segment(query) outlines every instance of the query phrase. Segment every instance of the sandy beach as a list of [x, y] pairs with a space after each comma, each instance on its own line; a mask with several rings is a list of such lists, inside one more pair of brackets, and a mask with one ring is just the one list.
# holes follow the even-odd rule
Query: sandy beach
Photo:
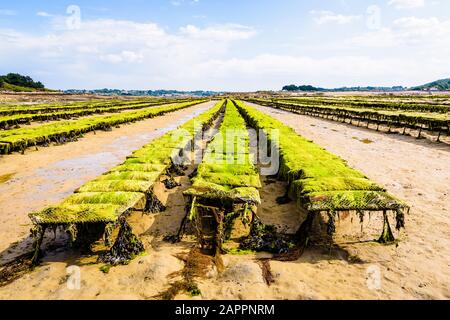
[[[406, 230], [396, 235], [400, 241], [396, 245], [384, 246], [371, 241], [358, 241], [345, 235], [349, 217], [338, 226], [333, 247], [313, 243], [298, 260], [288, 262], [268, 260], [274, 282], [268, 283], [261, 266], [261, 258], [271, 258], [268, 254], [223, 255], [224, 269], [221, 273], [212, 265], [207, 265], [201, 277], [196, 279], [201, 295], [193, 297], [184, 294], [176, 295], [177, 299], [450, 299], [450, 238], [449, 217], [450, 153], [449, 147], [423, 140], [381, 133], [315, 118], [292, 114], [264, 107], [257, 107], [292, 127], [300, 134], [348, 161], [349, 165], [359, 170], [410, 205], [412, 210], [406, 218]], [[146, 253], [131, 261], [129, 265], [114, 267], [107, 273], [102, 272], [95, 256], [86, 256], [74, 250], [61, 247], [48, 251], [41, 266], [12, 283], [0, 288], [0, 299], [155, 299], [181, 277], [177, 273], [185, 267], [180, 255], [189, 253], [195, 245], [195, 240], [188, 235], [181, 243], [173, 244], [163, 241], [163, 237], [176, 232], [184, 215], [184, 200], [181, 192], [191, 186], [188, 176], [176, 178], [182, 185], [169, 191], [162, 187], [159, 194], [169, 209], [159, 214], [146, 216], [136, 213], [130, 218], [134, 229], [146, 245]], [[121, 161], [129, 152], [143, 144], [142, 140], [120, 150], [114, 161], [103, 162], [99, 170], [90, 170], [91, 158], [80, 164], [80, 173], [64, 174], [63, 181], [31, 179], [29, 175], [43, 166], [54, 168], [54, 162], [64, 160], [64, 150], [74, 152], [73, 158], [112, 151], [99, 148], [102, 132], [90, 140], [86, 137], [78, 142], [28, 154], [34, 161], [21, 162], [19, 154], [3, 159], [0, 175], [16, 172], [15, 176], [5, 183], [0, 188], [9, 187], [8, 192], [1, 191], [1, 258], [5, 259], [22, 247], [8, 247], [13, 241], [20, 241], [25, 237], [30, 226], [27, 215], [30, 210], [37, 210], [70, 194], [75, 188]], [[276, 224], [279, 229], [291, 233], [296, 231], [305, 214], [293, 202], [283, 205], [276, 204], [276, 198], [283, 195], [286, 187], [282, 182], [269, 182], [263, 176], [262, 203], [257, 212], [265, 224]], [[131, 125], [142, 128], [134, 132], [141, 134], [150, 127], [154, 130], [182, 120], [195, 109], [191, 108], [162, 117]], [[116, 141], [131, 126], [125, 126], [103, 135], [111, 145], [118, 146]], [[69, 287], [70, 266], [78, 266], [80, 273], [80, 287], [76, 288]], [[28, 189], [41, 187], [51, 183], [53, 188], [46, 191], [24, 193]], [[374, 215], [369, 222], [379, 227], [380, 218]], [[363, 235], [373, 236], [371, 226], [367, 226]], [[36, 198], [31, 201], [26, 200], [34, 193]], [[56, 157], [53, 162], [47, 163], [48, 158]], [[204, 105], [195, 108], [203, 111]]]

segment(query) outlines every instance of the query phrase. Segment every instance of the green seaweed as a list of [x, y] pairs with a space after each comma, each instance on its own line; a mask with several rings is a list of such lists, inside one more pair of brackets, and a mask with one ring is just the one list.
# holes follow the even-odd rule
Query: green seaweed
[[235, 255], [239, 256], [255, 254], [257, 252], [254, 250], [249, 249], [231, 248], [226, 250], [227, 254]]
[[[199, 166], [196, 174], [192, 181], [192, 188], [186, 191], [185, 194], [190, 195], [195, 195], [210, 199], [215, 197], [219, 198], [245, 201], [259, 203], [259, 193], [256, 189], [261, 188], [261, 184], [258, 171], [250, 160], [249, 153], [249, 139], [245, 121], [231, 101], [227, 100], [224, 117], [218, 133], [209, 144], [202, 162]], [[234, 142], [241, 141], [238, 148], [227, 148], [230, 144], [228, 139], [232, 139], [231, 144], [235, 147]], [[238, 151], [244, 156], [240, 157]]]
[[[141, 252], [142, 247], [138, 238], [132, 234], [131, 229], [124, 219], [134, 210], [140, 210], [146, 213], [153, 213], [165, 210], [165, 206], [161, 202], [153, 193], [154, 186], [160, 181], [160, 177], [167, 174], [174, 167], [172, 156], [187, 144], [186, 138], [179, 140], [169, 148], [165, 136], [174, 137], [174, 131], [170, 131], [160, 139], [156, 139], [137, 151], [122, 164], [116, 167], [92, 181], [85, 184], [64, 200], [58, 205], [49, 207], [39, 212], [30, 213], [29, 216], [35, 226], [36, 250], [36, 262], [40, 251], [40, 246], [45, 228], [50, 227], [62, 226], [70, 234], [72, 241], [83, 242], [87, 248], [91, 242], [99, 239], [98, 232], [101, 231], [106, 244], [108, 245], [113, 230], [119, 223], [121, 227], [118, 237], [109, 254], [105, 256], [105, 260], [112, 264], [125, 263]], [[193, 120], [198, 121], [203, 125], [208, 125], [210, 119], [220, 112], [223, 102], [219, 102], [212, 108]], [[191, 125], [187, 124], [189, 130]], [[181, 128], [186, 127], [186, 123]]]
[[106, 274], [108, 274], [110, 270], [113, 266], [110, 264], [106, 264], [102, 266], [98, 269], [102, 272]]
[[233, 222], [239, 217], [248, 222], [252, 219], [248, 217], [250, 211], [249, 206], [255, 205], [261, 202], [258, 190], [261, 186], [258, 170], [251, 161], [249, 139], [246, 123], [232, 102], [227, 99], [223, 120], [218, 132], [209, 143], [202, 161], [194, 175], [191, 177], [192, 187], [183, 193], [192, 200], [188, 214], [190, 220], [194, 221], [197, 231], [198, 240], [202, 247], [208, 247], [217, 255], [222, 252], [222, 243], [230, 237]]
[[22, 106], [22, 108], [18, 108], [0, 109], [0, 129], [11, 129], [20, 124], [28, 124], [35, 121], [53, 121], [61, 119], [70, 119], [83, 116], [94, 115], [105, 113], [118, 113], [123, 111], [149, 108], [173, 102], [184, 102], [183, 100], [156, 99], [152, 100], [133, 100], [130, 102], [123, 102], [117, 101], [112, 103], [106, 101], [99, 104], [95, 104], [93, 105], [88, 103], [72, 105], [67, 104], [51, 106], [45, 105], [29, 107], [30, 106]]
[[204, 102], [204, 100], [196, 100], [198, 101], [188, 102], [170, 105], [150, 108], [136, 111], [126, 111], [112, 115], [98, 115], [76, 120], [58, 121], [60, 122], [46, 124], [31, 128], [22, 128], [3, 131], [0, 131], [0, 154], [4, 154], [16, 151], [22, 151], [29, 147], [39, 145], [45, 145], [52, 141], [58, 143], [63, 143], [74, 140], [78, 137], [87, 132], [98, 130], [108, 130], [117, 125], [150, 118], [192, 106], [199, 103]]
[[[372, 182], [360, 172], [349, 167], [344, 160], [328, 152], [324, 149], [296, 134], [294, 130], [275, 119], [237, 100], [236, 105], [249, 124], [256, 128], [263, 130], [267, 137], [270, 130], [275, 129], [279, 130], [279, 141], [271, 141], [276, 144], [280, 151], [280, 162], [279, 177], [287, 181], [289, 185], [288, 190], [288, 195], [297, 200], [302, 207], [313, 213], [325, 212], [329, 213], [329, 222], [327, 228], [330, 234], [334, 233], [334, 213], [341, 211], [356, 211], [361, 216], [366, 211], [382, 211], [391, 210], [397, 212], [397, 226], [400, 228], [404, 227], [404, 211], [409, 208], [405, 203], [385, 191], [384, 188]], [[390, 240], [392, 235], [385, 222], [382, 240]]]
[[[376, 130], [380, 131], [380, 126], [384, 126], [388, 128], [387, 132], [392, 134], [392, 128], [403, 128], [403, 134], [405, 134], [407, 128], [419, 131], [417, 138], [421, 138], [421, 134], [422, 130], [426, 130], [439, 133], [437, 141], [439, 141], [442, 134], [450, 135], [450, 120], [447, 113], [449, 109], [448, 105], [444, 105], [436, 106], [428, 104], [417, 105], [412, 107], [404, 104], [389, 103], [375, 104], [364, 102], [358, 102], [356, 106], [348, 106], [346, 99], [339, 101], [334, 100], [330, 102], [321, 98], [314, 98], [306, 103], [296, 103], [296, 99], [280, 100], [250, 99], [249, 101], [295, 113], [319, 117], [352, 124], [355, 122], [358, 127], [363, 122], [368, 129], [370, 124], [376, 125]], [[373, 143], [369, 140], [359, 140], [364, 143]]]
[[8, 174], [0, 175], [0, 184], [3, 183], [4, 183], [10, 180], [15, 174], [16, 173], [10, 173]]

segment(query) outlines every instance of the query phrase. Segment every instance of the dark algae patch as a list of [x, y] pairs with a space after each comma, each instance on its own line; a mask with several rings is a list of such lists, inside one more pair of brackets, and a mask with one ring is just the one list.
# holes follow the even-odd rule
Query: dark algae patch
[[0, 184], [8, 182], [15, 174], [16, 173], [8, 173], [10, 174], [0, 175]]
[[370, 144], [375, 142], [371, 140], [366, 138], [365, 139], [361, 139], [355, 138], [357, 140], [365, 144]]
[[352, 139], [357, 140], [365, 144], [370, 144], [375, 142], [371, 140], [366, 138], [364, 139], [360, 139], [357, 137], [352, 137]]
[[[120, 222], [121, 226], [117, 239], [109, 252], [100, 258], [101, 261], [111, 265], [126, 264], [135, 257], [145, 251], [144, 246], [138, 237], [133, 233], [131, 228], [126, 221], [124, 217], [122, 217]], [[105, 272], [104, 270], [101, 271]]]
[[0, 265], [0, 287], [4, 286], [10, 283], [19, 278], [23, 275], [33, 270], [35, 266], [33, 265], [32, 260], [33, 252], [27, 253], [17, 258], [12, 261], [2, 265]]
[[257, 216], [255, 216], [252, 225], [251, 231], [248, 237], [241, 240], [239, 250], [250, 250], [260, 252], [267, 252], [275, 254], [280, 254], [289, 252], [290, 249], [295, 246], [293, 240], [287, 235], [282, 234], [277, 232], [275, 227], [273, 226], [263, 224]]
[[360, 141], [365, 144], [370, 144], [374, 142], [375, 141], [373, 141], [369, 139], [364, 139], [360, 140]]
[[183, 269], [169, 275], [169, 278], [176, 278], [181, 277], [181, 280], [176, 280], [175, 282], [171, 283], [169, 288], [155, 297], [155, 298], [165, 300], [173, 300], [179, 293], [187, 293], [192, 296], [197, 296], [202, 294], [195, 280], [198, 278], [205, 277], [207, 272], [214, 264], [214, 258], [208, 255], [203, 254], [198, 247], [192, 249], [189, 253], [184, 255], [180, 254], [175, 256], [186, 264]]
[[267, 259], [262, 259], [258, 261], [258, 265], [260, 266], [262, 273], [262, 275], [267, 285], [269, 286], [273, 283], [275, 282], [274, 277], [271, 270], [270, 261]]

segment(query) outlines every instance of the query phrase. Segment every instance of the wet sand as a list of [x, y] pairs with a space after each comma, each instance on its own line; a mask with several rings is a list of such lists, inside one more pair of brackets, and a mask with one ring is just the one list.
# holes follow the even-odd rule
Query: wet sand
[[[411, 214], [406, 217], [406, 231], [399, 235], [399, 245], [385, 246], [370, 242], [357, 242], [344, 236], [339, 224], [334, 246], [311, 245], [298, 260], [289, 262], [269, 261], [275, 282], [269, 285], [265, 281], [258, 259], [268, 254], [223, 255], [225, 270], [219, 274], [213, 267], [203, 279], [196, 279], [202, 295], [195, 297], [179, 294], [178, 299], [450, 299], [449, 281], [450, 277], [449, 256], [448, 192], [450, 165], [449, 150], [407, 137], [396, 137], [319, 119], [286, 113], [263, 107], [261, 109], [295, 128], [298, 132], [347, 160], [350, 165], [361, 171], [412, 206]], [[196, 244], [191, 237], [186, 237], [180, 244], [172, 244], [162, 241], [163, 236], [175, 233], [184, 215], [184, 200], [180, 192], [189, 187], [189, 179], [185, 176], [176, 179], [183, 185], [171, 190], [160, 189], [169, 210], [159, 214], [147, 216], [133, 215], [133, 227], [146, 245], [146, 255], [137, 258], [128, 265], [111, 268], [108, 274], [102, 273], [92, 257], [84, 257], [69, 249], [64, 248], [49, 251], [41, 266], [31, 273], [0, 289], [0, 299], [24, 298], [35, 299], [153, 299], [175, 281], [170, 274], [183, 268], [184, 263], [174, 255], [187, 252]], [[269, 183], [262, 177], [264, 187], [261, 191], [262, 205], [257, 212], [265, 223], [276, 223], [278, 228], [287, 232], [294, 232], [303, 218], [303, 213], [293, 202], [280, 206], [274, 200], [285, 193], [285, 185], [281, 182]], [[68, 274], [66, 268], [72, 265], [80, 267], [80, 288], [71, 288], [68, 284]], [[370, 222], [379, 222], [376, 216]], [[364, 143], [364, 138], [374, 143]]]

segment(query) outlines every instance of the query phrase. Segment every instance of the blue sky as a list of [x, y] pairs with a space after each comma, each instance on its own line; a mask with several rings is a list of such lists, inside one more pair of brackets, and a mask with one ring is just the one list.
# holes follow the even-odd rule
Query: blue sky
[[158, 0], [106, 1], [102, 0], [80, 1], [25, 1], [15, 2], [0, 0], [0, 73], [15, 72], [24, 73], [44, 82], [48, 87], [62, 89], [72, 88], [177, 89], [186, 90], [201, 89], [242, 91], [264, 89], [279, 89], [287, 83], [308, 84], [325, 87], [368, 85], [414, 85], [450, 76], [450, 0], [328, 0], [310, 1], [226, 0]]

